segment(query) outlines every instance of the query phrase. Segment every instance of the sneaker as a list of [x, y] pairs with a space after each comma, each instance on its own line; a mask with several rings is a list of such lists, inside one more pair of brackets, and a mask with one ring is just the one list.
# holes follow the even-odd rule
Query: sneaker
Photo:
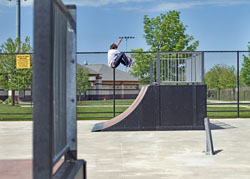
[[131, 58], [129, 65], [128, 66], [130, 67], [134, 65], [134, 62]]
[[111, 64], [112, 69], [113, 68], [115, 68], [115, 63], [113, 61]]

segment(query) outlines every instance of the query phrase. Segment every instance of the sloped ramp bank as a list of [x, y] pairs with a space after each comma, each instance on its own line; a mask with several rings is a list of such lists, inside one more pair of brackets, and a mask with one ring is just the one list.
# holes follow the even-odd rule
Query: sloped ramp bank
[[155, 86], [151, 86], [143, 86], [140, 92], [137, 97], [133, 103], [128, 109], [118, 116], [108, 121], [95, 124], [92, 130], [93, 132], [102, 131], [132, 131], [155, 130], [191, 130], [204, 129], [204, 121], [203, 121], [206, 116], [206, 85], [177, 85], [179, 86], [167, 85]]

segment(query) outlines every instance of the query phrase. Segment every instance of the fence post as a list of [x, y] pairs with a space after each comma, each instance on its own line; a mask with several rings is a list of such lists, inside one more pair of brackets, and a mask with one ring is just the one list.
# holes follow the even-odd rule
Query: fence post
[[157, 83], [159, 86], [161, 81], [160, 78], [160, 52], [157, 52], [157, 58], [156, 71], [157, 79]]
[[239, 51], [237, 51], [237, 117], [239, 118], [240, 115], [239, 110], [239, 104], [240, 100], [239, 97], [240, 99], [240, 95], [239, 92], [240, 94], [239, 87]]
[[[178, 67], [179, 65], [179, 56], [178, 51], [176, 55], [175, 66], [175, 70], [176, 76], [175, 81], [179, 82], [177, 81], [179, 81], [179, 73], [178, 75], [179, 71]], [[176, 83], [177, 86], [179, 84], [177, 83]]]
[[212, 136], [210, 127], [210, 123], [209, 118], [205, 117], [207, 118], [204, 118], [205, 129], [206, 131], [206, 153], [212, 155], [214, 155], [214, 151], [213, 146]]
[[201, 69], [202, 67], [201, 71], [202, 69], [201, 74], [201, 76], [202, 80], [201, 78], [203, 86], [205, 84], [204, 77], [205, 70], [204, 67], [204, 52], [201, 53], [202, 56], [201, 59], [202, 57], [201, 62]]
[[154, 84], [153, 83], [153, 65], [152, 58], [150, 58], [150, 85]]
[[113, 69], [113, 117], [115, 117], [115, 66]]

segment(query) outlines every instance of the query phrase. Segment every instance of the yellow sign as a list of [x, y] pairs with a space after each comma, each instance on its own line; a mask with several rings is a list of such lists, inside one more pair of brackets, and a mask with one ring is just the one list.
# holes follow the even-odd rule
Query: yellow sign
[[23, 55], [16, 55], [16, 68], [19, 69], [26, 69], [30, 68], [30, 55], [25, 54]]

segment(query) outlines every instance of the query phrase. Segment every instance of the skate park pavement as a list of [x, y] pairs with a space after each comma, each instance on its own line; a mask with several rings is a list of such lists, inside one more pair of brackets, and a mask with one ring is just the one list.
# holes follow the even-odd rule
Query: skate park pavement
[[[154, 178], [163, 179], [212, 179], [216, 178], [223, 179], [250, 179], [250, 119], [210, 119], [212, 127], [212, 133], [215, 155], [206, 155], [205, 151], [206, 147], [206, 134], [204, 130], [196, 130], [190, 131], [186, 130], [180, 131], [147, 131], [125, 132], [90, 132], [94, 124], [103, 121], [78, 121], [78, 158], [83, 159], [87, 161], [87, 179], [150, 179]], [[0, 122], [0, 179], [31, 179], [32, 173], [32, 122]]]

